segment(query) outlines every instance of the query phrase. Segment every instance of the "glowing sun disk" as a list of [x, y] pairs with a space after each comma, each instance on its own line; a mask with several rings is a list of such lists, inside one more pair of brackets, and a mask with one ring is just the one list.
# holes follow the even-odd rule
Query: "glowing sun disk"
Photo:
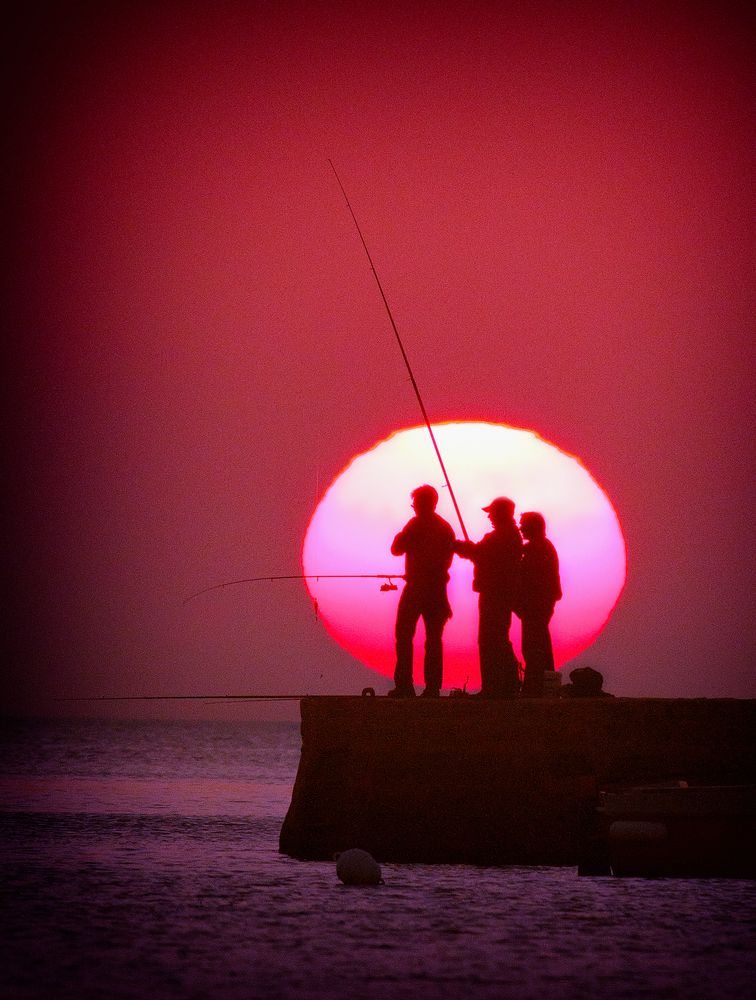
[[[457, 422], [433, 426], [470, 538], [476, 541], [491, 528], [482, 507], [501, 494], [514, 499], [518, 514], [529, 509], [543, 513], [548, 533], [558, 550], [564, 597], [558, 604], [551, 627], [557, 665], [565, 663], [590, 645], [605, 625], [623, 589], [626, 573], [625, 545], [618, 518], [606, 495], [578, 459], [565, 453], [530, 431], [483, 422]], [[404, 560], [390, 555], [390, 541], [411, 516], [409, 493], [424, 481], [435, 485], [440, 495], [438, 513], [462, 534], [425, 426], [401, 430], [354, 459], [332, 483], [315, 510], [305, 536], [302, 558], [304, 574], [393, 573], [401, 577]], [[376, 580], [310, 580], [307, 587], [331, 636], [359, 660], [384, 676], [392, 676], [394, 663], [394, 622], [399, 591], [382, 592]], [[468, 560], [454, 559], [448, 591], [454, 614], [444, 633], [444, 687], [479, 684], [477, 645], [477, 596], [471, 589], [472, 567]], [[421, 625], [416, 643], [415, 679], [422, 682]], [[519, 655], [519, 621], [513, 618], [512, 637]]]

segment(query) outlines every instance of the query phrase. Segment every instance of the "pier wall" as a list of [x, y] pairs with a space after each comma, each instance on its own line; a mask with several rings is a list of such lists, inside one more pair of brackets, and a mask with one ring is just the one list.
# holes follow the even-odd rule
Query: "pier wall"
[[291, 803], [280, 836], [280, 851], [301, 859], [330, 860], [336, 852], [360, 846], [382, 861], [440, 863], [576, 865], [581, 814], [594, 803], [599, 789], [681, 780], [694, 784], [756, 784], [756, 700], [688, 699], [561, 699], [494, 701], [459, 698], [396, 700], [383, 698], [323, 697], [301, 700], [302, 752]]

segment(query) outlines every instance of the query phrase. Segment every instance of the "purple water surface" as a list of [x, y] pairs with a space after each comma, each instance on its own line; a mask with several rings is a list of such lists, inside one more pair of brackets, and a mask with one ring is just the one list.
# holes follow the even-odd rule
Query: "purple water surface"
[[383, 865], [384, 886], [348, 889], [337, 881], [334, 864], [301, 863], [277, 854], [277, 840], [299, 757], [299, 727], [289, 724], [28, 722], [5, 727], [0, 785], [0, 870], [2, 874], [1, 981], [6, 997], [221, 998], [464, 998], [617, 997], [744, 998], [753, 996], [756, 903], [753, 883], [734, 880], [638, 880], [579, 878], [573, 868], [479, 868], [468, 866]]

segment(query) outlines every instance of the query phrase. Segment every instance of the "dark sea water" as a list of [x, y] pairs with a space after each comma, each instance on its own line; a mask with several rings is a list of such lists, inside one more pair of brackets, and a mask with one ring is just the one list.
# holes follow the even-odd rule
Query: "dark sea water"
[[0, 748], [0, 869], [2, 873], [1, 996], [12, 998], [365, 998], [495, 998], [587, 997], [750, 998], [755, 996], [756, 893], [754, 883], [730, 880], [646, 880], [578, 877], [574, 868], [479, 868], [467, 866], [383, 865], [385, 885], [371, 888], [345, 887], [337, 881], [334, 863], [299, 863], [277, 853], [278, 833], [288, 804], [299, 755], [299, 726], [286, 723], [27, 721], [4, 723]]

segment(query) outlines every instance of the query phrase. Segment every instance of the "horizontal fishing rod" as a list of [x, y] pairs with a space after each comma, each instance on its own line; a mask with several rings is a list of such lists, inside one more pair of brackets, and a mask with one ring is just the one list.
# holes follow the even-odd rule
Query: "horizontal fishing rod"
[[393, 583], [394, 579], [404, 579], [403, 574], [292, 574], [294, 575], [261, 576], [230, 581], [219, 583], [203, 589], [188, 596], [182, 603], [185, 605], [195, 598], [211, 591], [237, 585], [258, 582], [268, 582], [288, 580], [325, 579], [383, 579], [390, 582], [380, 589], [391, 590], [397, 589]]
[[235, 701], [267, 701], [300, 700], [304, 698], [319, 697], [328, 697], [315, 695], [265, 695], [231, 694], [211, 695], [170, 695], [158, 696], [154, 695], [136, 696], [102, 696], [55, 698], [55, 702], [92, 702], [135, 701]]
[[437, 457], [465, 540], [469, 542], [469, 537], [438, 445], [405, 349], [383, 288], [366, 242], [347, 194], [333, 163], [329, 158], [329, 162], [341, 190], [365, 251], [406, 367]]

